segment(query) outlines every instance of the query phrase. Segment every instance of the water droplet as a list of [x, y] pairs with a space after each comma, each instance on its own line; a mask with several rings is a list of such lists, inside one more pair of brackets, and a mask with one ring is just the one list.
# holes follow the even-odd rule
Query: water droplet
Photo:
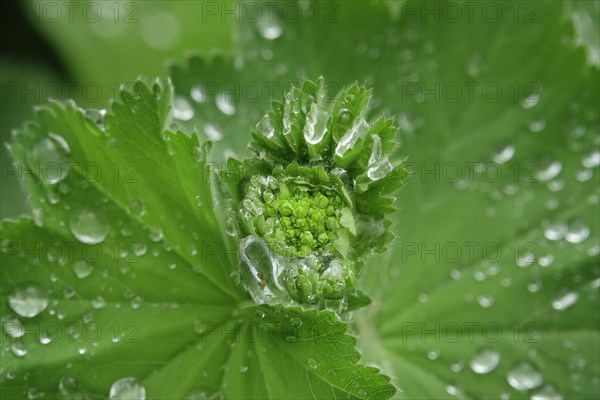
[[196, 85], [191, 89], [190, 94], [191, 98], [198, 103], [204, 103], [206, 100], [206, 96], [203, 85]]
[[518, 266], [523, 268], [528, 266], [535, 262], [535, 254], [532, 252], [525, 252], [518, 258], [517, 263]]
[[593, 176], [593, 172], [591, 170], [587, 169], [582, 169], [576, 173], [576, 179], [580, 182], [585, 182], [589, 180]]
[[131, 377], [127, 377], [116, 381], [112, 385], [110, 389], [109, 396], [109, 400], [144, 400], [146, 396], [145, 388], [138, 383], [135, 378]]
[[48, 137], [39, 142], [29, 151], [27, 159], [28, 165], [33, 172], [44, 182], [48, 184], [56, 184], [62, 181], [68, 175], [69, 169], [69, 161], [63, 149]]
[[209, 123], [204, 124], [204, 129], [205, 133], [209, 140], [211, 140], [215, 142], [222, 140], [223, 136], [222, 132], [214, 125]]
[[340, 108], [337, 114], [337, 122], [344, 125], [350, 122], [352, 118], [352, 113], [346, 108]]
[[427, 358], [431, 360], [435, 360], [439, 358], [439, 351], [435, 350], [431, 350], [433, 351], [429, 351], [427, 355]]
[[540, 162], [538, 171], [536, 174], [536, 178], [541, 181], [548, 181], [554, 178], [561, 172], [562, 168], [562, 162], [555, 160], [549, 160], [547, 159]]
[[76, 261], [73, 265], [73, 270], [75, 274], [79, 279], [83, 279], [89, 276], [93, 272], [93, 268], [90, 264], [83, 260], [78, 260], [80, 261]]
[[384, 156], [372, 166], [367, 170], [367, 175], [370, 179], [374, 181], [382, 179], [388, 175], [393, 169], [393, 167], [389, 161], [388, 157]]
[[229, 116], [234, 115], [236, 111], [236, 107], [234, 103], [233, 93], [228, 93], [222, 92], [217, 94], [215, 98], [215, 103], [218, 109], [224, 114]]
[[586, 168], [590, 169], [600, 165], [600, 151], [596, 150], [595, 150], [586, 155], [582, 160], [582, 165]]
[[515, 148], [513, 145], [509, 144], [505, 144], [504, 146], [500, 147], [496, 153], [494, 154], [492, 158], [494, 162], [498, 164], [502, 164], [508, 162], [514, 156], [515, 152]]
[[529, 109], [535, 107], [539, 102], [540, 98], [538, 94], [537, 93], [533, 93], [522, 100], [521, 106], [525, 109]]
[[240, 371], [241, 373], [245, 373], [248, 372], [249, 368], [249, 367], [245, 365], [241, 365], [240, 367]]
[[274, 129], [272, 125], [270, 117], [266, 114], [259, 122], [256, 126], [257, 131], [264, 136], [268, 138], [272, 138], [274, 134]]
[[10, 319], [2, 321], [3, 331], [9, 336], [14, 338], [18, 338], [23, 336], [25, 332], [24, 327], [21, 321], [17, 319]]
[[255, 313], [256, 316], [260, 319], [264, 318], [266, 314], [265, 313], [264, 311], [260, 310], [256, 310]]
[[528, 127], [530, 131], [535, 133], [540, 132], [544, 130], [546, 126], [546, 121], [542, 119], [533, 119], [535, 120], [531, 120], [528, 124]]
[[567, 231], [567, 224], [563, 222], [557, 221], [552, 223], [547, 224], [544, 231], [544, 236], [549, 240], [556, 241], [562, 239], [566, 235]]
[[525, 362], [516, 366], [509, 371], [506, 378], [509, 384], [516, 390], [524, 391], [542, 386], [543, 380], [542, 374], [537, 369], [527, 362]]
[[184, 395], [184, 400], [223, 400], [224, 398], [223, 394], [213, 389], [207, 388], [196, 388], [191, 390]]
[[33, 284], [26, 284], [16, 289], [9, 297], [9, 304], [13, 311], [22, 317], [32, 318], [38, 315], [48, 307], [48, 297], [44, 290], [38, 286]]
[[500, 361], [500, 354], [494, 350], [488, 349], [483, 349], [474, 356], [469, 363], [470, 367], [475, 373], [480, 374], [486, 374], [494, 370], [498, 365]]
[[578, 293], [574, 292], [570, 292], [566, 294], [557, 299], [552, 302], [552, 307], [556, 310], [561, 311], [571, 307], [572, 306], [576, 303], [579, 297]]
[[569, 242], [574, 244], [581, 243], [586, 240], [589, 236], [590, 232], [589, 227], [583, 221], [578, 219], [573, 221], [569, 225], [568, 230], [565, 236], [565, 240]]
[[64, 376], [59, 381], [59, 390], [63, 395], [70, 396], [69, 398], [78, 399], [83, 397], [79, 396], [79, 384], [78, 380], [74, 377], [70, 376]]
[[283, 31], [281, 27], [273, 14], [274, 13], [268, 13], [258, 21], [258, 25], [259, 31], [262, 37], [269, 40], [273, 40], [278, 38], [282, 35]]
[[106, 307], [107, 303], [105, 299], [101, 296], [98, 296], [92, 300], [91, 303], [92, 307], [95, 309], [100, 309]]
[[314, 369], [318, 368], [318, 362], [315, 360], [311, 358], [309, 360], [308, 358], [307, 364], [309, 368]]
[[563, 398], [552, 385], [544, 385], [541, 389], [532, 394], [531, 400], [563, 400]]
[[21, 358], [25, 356], [27, 354], [27, 350], [24, 347], [22, 343], [15, 343], [11, 346], [11, 350], [13, 354], [17, 357]]
[[177, 119], [181, 121], [187, 121], [191, 120], [194, 116], [194, 111], [192, 107], [186, 97], [182, 96], [176, 96], [173, 100], [173, 104], [172, 113], [173, 118]]
[[72, 233], [80, 242], [88, 244], [97, 244], [102, 242], [106, 237], [109, 231], [109, 226], [104, 216], [96, 212], [89, 210], [82, 210], [72, 215], [69, 221], [69, 225]]
[[343, 157], [346, 152], [350, 149], [355, 146], [358, 141], [366, 135], [370, 127], [366, 120], [361, 117], [356, 119], [353, 125], [344, 135], [340, 140], [337, 145], [335, 150], [335, 154], [340, 157]]
[[487, 295], [480, 295], [482, 296], [478, 296], [477, 300], [481, 307], [485, 308], [489, 308], [493, 306], [495, 304], [495, 300], [493, 296]]
[[303, 131], [305, 140], [310, 144], [315, 145], [321, 142], [327, 130], [327, 123], [329, 116], [329, 114], [314, 102], [310, 105], [310, 111], [306, 118], [306, 123]]
[[144, 215], [145, 213], [145, 208], [143, 200], [139, 199], [133, 199], [129, 201], [128, 207], [129, 211], [132, 215], [136, 217], [140, 217]]

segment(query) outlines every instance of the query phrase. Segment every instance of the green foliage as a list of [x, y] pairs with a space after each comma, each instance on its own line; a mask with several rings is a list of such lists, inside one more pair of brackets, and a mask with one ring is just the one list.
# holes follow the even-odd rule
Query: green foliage
[[[389, 398], [395, 390], [383, 375], [358, 363], [354, 334], [364, 362], [374, 363], [393, 379], [397, 398], [527, 398], [555, 393], [564, 398], [599, 398], [599, 241], [598, 174], [600, 84], [597, 67], [597, 18], [574, 2], [567, 8], [557, 2], [498, 3], [500, 15], [492, 21], [477, 7], [471, 21], [466, 14], [458, 21], [420, 12], [420, 3], [333, 2], [334, 22], [315, 17], [315, 8], [301, 1], [302, 19], [291, 22], [282, 13], [276, 16], [279, 35], [265, 35], [261, 25], [247, 21], [237, 27], [236, 62], [226, 56], [192, 59], [171, 69], [175, 97], [169, 98], [170, 85], [142, 85], [115, 104], [100, 126], [71, 104], [46, 107], [19, 133], [11, 150], [20, 164], [31, 168], [42, 157], [76, 162], [64, 177], [26, 182], [36, 219], [2, 223], [1, 312], [4, 324], [2, 355], [2, 395], [22, 398], [28, 389], [69, 397], [66, 376], [76, 377], [81, 392], [105, 398], [113, 382], [132, 375], [151, 398], [181, 398], [189, 394], [233, 398]], [[245, 151], [247, 134], [268, 108], [271, 98], [282, 98], [285, 84], [322, 75], [340, 88], [359, 82], [373, 88], [372, 108], [386, 120], [397, 114], [399, 151], [409, 159], [403, 164], [412, 172], [389, 230], [397, 236], [387, 252], [369, 260], [358, 285], [374, 300], [345, 323], [330, 311], [254, 304], [230, 273], [238, 271], [235, 237], [228, 236], [226, 193], [243, 194], [235, 184], [218, 193], [207, 178], [208, 136], [215, 141], [210, 156], [215, 163]], [[18, 333], [59, 321], [94, 322], [105, 332], [95, 346], [81, 337], [42, 344]], [[93, 244], [104, 251], [87, 276], [87, 265], [24, 252], [21, 243], [80, 249]], [[274, 148], [263, 148], [255, 132], [253, 148], [287, 163], [316, 155], [321, 150], [303, 153], [297, 137]], [[275, 81], [273, 94], [263, 90], [258, 98], [222, 98], [223, 88]], [[222, 340], [220, 332], [244, 332], [257, 326], [269, 333], [256, 340]], [[81, 166], [93, 161], [109, 172], [116, 162], [121, 182], [109, 174], [92, 181]], [[129, 161], [138, 166], [135, 183], [124, 183], [123, 168]], [[367, 304], [370, 300], [360, 292], [348, 297], [349, 309]], [[127, 263], [128, 248], [114, 256], [111, 245], [121, 249], [132, 242], [136, 264]], [[248, 242], [248, 251], [269, 252], [260, 242]], [[350, 112], [356, 116], [366, 100], [357, 96]], [[111, 328], [119, 326], [120, 340], [113, 344]], [[265, 172], [261, 161], [243, 166]], [[140, 329], [131, 338], [128, 321]], [[380, 206], [375, 195], [364, 205]], [[167, 113], [170, 104], [182, 113]], [[240, 167], [230, 160], [227, 170]]]

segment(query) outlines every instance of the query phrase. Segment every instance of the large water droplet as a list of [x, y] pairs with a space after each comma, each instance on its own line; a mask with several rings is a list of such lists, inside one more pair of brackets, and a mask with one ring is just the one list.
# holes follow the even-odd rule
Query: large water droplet
[[116, 381], [112, 385], [110, 389], [109, 396], [109, 400], [144, 400], [146, 396], [145, 388], [138, 383], [135, 378], [131, 377], [127, 377]]
[[49, 138], [45, 138], [39, 142], [29, 151], [27, 159], [28, 165], [41, 180], [48, 184], [56, 184], [62, 181], [68, 175], [69, 169], [68, 159], [66, 155], [66, 151]]
[[258, 21], [258, 25], [259, 31], [262, 37], [269, 40], [273, 40], [280, 37], [283, 32], [282, 28], [273, 14], [274, 13], [266, 13], [265, 16]]
[[527, 361], [516, 366], [509, 371], [507, 375], [507, 381], [516, 390], [524, 391], [542, 386], [543, 380], [542, 374]]
[[583, 221], [578, 219], [573, 221], [569, 224], [568, 230], [565, 236], [566, 241], [575, 244], [580, 243], [584, 241], [589, 237], [590, 231], [588, 226]]
[[3, 330], [6, 334], [11, 337], [16, 338], [22, 337], [24, 335], [25, 331], [24, 327], [21, 321], [17, 319], [10, 319], [2, 321]]
[[335, 154], [340, 157], [343, 157], [346, 152], [350, 149], [355, 146], [359, 139], [363, 138], [367, 133], [369, 129], [369, 125], [364, 118], [360, 117], [355, 120], [353, 125], [344, 135], [340, 140], [337, 145], [335, 150]]
[[327, 112], [321, 108], [314, 102], [311, 105], [309, 114], [308, 114], [306, 119], [306, 123], [304, 127], [304, 137], [306, 141], [310, 144], [315, 145], [319, 143], [323, 138], [326, 132], [327, 128], [327, 123], [329, 116]]
[[27, 350], [24, 346], [23, 343], [15, 343], [11, 346], [11, 350], [13, 354], [17, 357], [21, 358], [25, 356], [27, 354]]
[[48, 297], [45, 291], [35, 284], [26, 284], [16, 289], [9, 297], [9, 304], [15, 313], [22, 317], [30, 318], [38, 315], [48, 307]]
[[564, 400], [561, 394], [557, 392], [557, 391], [553, 386], [549, 385], [544, 385], [541, 389], [537, 391], [531, 396], [531, 400]]
[[78, 260], [80, 261], [76, 261], [73, 265], [73, 270], [75, 274], [79, 279], [83, 279], [89, 276], [93, 272], [93, 268], [90, 264], [83, 260]]
[[498, 150], [493, 156], [492, 158], [494, 162], [498, 164], [502, 164], [508, 162], [514, 156], [515, 152], [515, 148], [512, 144], [507, 144], [498, 149]]
[[272, 138], [274, 134], [274, 129], [272, 125], [270, 117], [266, 114], [259, 122], [256, 126], [256, 129], [259, 133], [268, 138]]
[[372, 135], [372, 139], [373, 141], [371, 147], [371, 152], [368, 163], [368, 166], [371, 166], [381, 159], [382, 153], [382, 147], [381, 140], [379, 136], [380, 135]]
[[393, 167], [389, 161], [388, 157], [384, 156], [372, 166], [367, 170], [367, 175], [370, 179], [374, 181], [379, 180], [383, 178], [389, 174], [393, 169]]
[[172, 114], [173, 118], [183, 121], [188, 121], [192, 119], [194, 115], [194, 111], [192, 107], [186, 97], [182, 96], [177, 96], [173, 99], [173, 103]]
[[537, 93], [533, 93], [522, 100], [521, 106], [525, 109], [529, 109], [535, 107], [539, 102], [540, 98], [538, 94]]
[[540, 163], [538, 172], [536, 174], [536, 178], [541, 181], [548, 181], [554, 178], [561, 172], [562, 168], [562, 162], [555, 160], [545, 160]]
[[483, 349], [474, 356], [469, 363], [470, 367], [475, 373], [480, 374], [486, 374], [494, 370], [498, 365], [500, 361], [500, 354], [494, 350], [488, 349]]
[[234, 101], [233, 94], [224, 92], [220, 92], [215, 98], [215, 103], [217, 107], [223, 114], [231, 116], [235, 114], [236, 110]]
[[561, 311], [571, 307], [576, 303], [579, 297], [578, 293], [574, 292], [570, 292], [560, 297], [552, 302], [552, 307], [556, 310]]
[[205, 123], [204, 129], [205, 133], [209, 140], [216, 142], [222, 140], [223, 136], [222, 132], [213, 124], [209, 123]]
[[549, 240], [555, 241], [562, 239], [566, 235], [567, 231], [567, 225], [563, 222], [557, 221], [547, 225], [544, 231], [544, 236]]
[[80, 242], [88, 244], [94, 244], [101, 243], [106, 237], [109, 231], [109, 226], [104, 215], [93, 211], [84, 209], [77, 212], [72, 215], [69, 221], [69, 225], [72, 233]]
[[595, 150], [586, 155], [582, 160], [582, 165], [586, 168], [593, 168], [599, 165], [600, 165], [600, 151], [596, 150]]
[[240, 275], [244, 285], [254, 300], [260, 304], [270, 304], [274, 301], [281, 301], [286, 298], [284, 297], [285, 290], [278, 280], [283, 268], [283, 263], [279, 256], [271, 251], [264, 240], [253, 236], [248, 236], [241, 241], [239, 249], [240, 260], [242, 264]]
[[204, 103], [206, 100], [206, 96], [205, 91], [203, 85], [197, 85], [191, 88], [190, 94], [191, 98], [198, 103]]

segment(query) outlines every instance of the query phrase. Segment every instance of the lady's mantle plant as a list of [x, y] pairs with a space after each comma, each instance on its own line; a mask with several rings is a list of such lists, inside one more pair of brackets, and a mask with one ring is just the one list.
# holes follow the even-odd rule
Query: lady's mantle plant
[[307, 81], [289, 90], [282, 102], [272, 102], [272, 108], [257, 125], [251, 144], [255, 156], [241, 161], [230, 159], [226, 170], [220, 175], [230, 191], [236, 223], [241, 239], [239, 250], [242, 280], [255, 301], [259, 303], [297, 303], [345, 310], [357, 296], [355, 285], [366, 256], [373, 252], [382, 252], [392, 237], [386, 215], [394, 210], [392, 193], [404, 183], [407, 173], [395, 153], [395, 129], [390, 118], [382, 117], [367, 121], [371, 94], [368, 89], [354, 85], [343, 90], [333, 99], [329, 98], [322, 78], [315, 82]]

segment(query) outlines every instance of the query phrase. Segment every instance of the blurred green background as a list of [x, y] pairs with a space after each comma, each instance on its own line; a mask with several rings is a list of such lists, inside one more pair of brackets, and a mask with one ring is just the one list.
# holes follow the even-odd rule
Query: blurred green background
[[195, 54], [209, 54], [217, 49], [228, 51], [232, 45], [232, 18], [202, 18], [202, 2], [180, 1], [94, 1], [69, 2], [9, 0], [2, 3], [0, 35], [3, 39], [0, 50], [0, 132], [3, 145], [1, 155], [2, 170], [0, 219], [15, 217], [29, 210], [11, 159], [5, 145], [10, 139], [12, 129], [21, 125], [33, 115], [34, 106], [50, 101], [73, 98], [81, 107], [99, 109], [106, 108], [117, 91], [118, 85], [134, 81], [138, 76], [149, 77], [166, 76], [168, 64], [184, 60], [187, 56]]

